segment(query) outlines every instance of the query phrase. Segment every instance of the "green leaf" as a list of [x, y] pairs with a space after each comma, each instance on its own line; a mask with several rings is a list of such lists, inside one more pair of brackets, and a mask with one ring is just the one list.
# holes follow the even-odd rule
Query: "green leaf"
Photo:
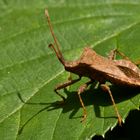
[[[61, 99], [53, 92], [55, 85], [67, 80], [69, 74], [65, 72], [62, 64], [60, 64], [55, 55], [48, 47], [49, 43], [53, 42], [44, 13], [45, 8], [48, 8], [54, 31], [60, 44], [63, 53], [66, 59], [73, 60], [79, 58], [85, 46], [90, 46], [98, 53], [104, 56], [107, 56], [111, 49], [117, 48], [135, 62], [140, 60], [140, 43], [139, 39], [140, 35], [140, 0], [104, 0], [76, 0], [65, 0], [61, 1], [53, 0], [42, 1], [34, 0], [31, 1], [27, 0], [22, 1], [10, 0], [0, 0], [0, 111], [0, 137], [4, 140], [13, 140], [17, 139], [26, 140], [30, 139], [43, 140], [57, 140], [61, 139], [65, 140], [70, 139], [76, 140], [89, 139], [96, 135], [104, 135], [106, 131], [115, 127], [117, 123], [116, 115], [110, 100], [110, 97], [96, 86], [94, 87], [91, 86], [82, 96], [84, 102], [86, 107], [88, 116], [85, 123], [80, 123], [81, 117], [83, 112], [76, 92], [79, 86], [88, 80], [85, 78], [81, 81], [71, 86], [66, 90], [59, 92], [67, 97], [66, 104], [63, 106], [57, 105], [56, 102]], [[139, 92], [125, 90], [114, 86], [111, 88], [116, 104], [121, 115], [124, 121], [130, 110], [139, 108], [140, 102], [140, 97]]]

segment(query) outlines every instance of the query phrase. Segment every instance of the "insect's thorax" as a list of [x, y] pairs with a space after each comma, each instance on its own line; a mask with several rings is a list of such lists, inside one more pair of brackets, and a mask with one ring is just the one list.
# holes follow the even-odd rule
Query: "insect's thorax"
[[[70, 62], [66, 62], [65, 68], [66, 70], [76, 74], [80, 76], [90, 77], [88, 78], [93, 79], [95, 79], [99, 81], [101, 81], [103, 78], [103, 74], [101, 70], [97, 70], [96, 67], [100, 66], [104, 66], [105, 63], [108, 63], [108, 59], [105, 58], [99, 55], [94, 51], [90, 48], [85, 48], [80, 58], [81, 59], [79, 59], [75, 61]], [[95, 70], [94, 68], [95, 66]]]

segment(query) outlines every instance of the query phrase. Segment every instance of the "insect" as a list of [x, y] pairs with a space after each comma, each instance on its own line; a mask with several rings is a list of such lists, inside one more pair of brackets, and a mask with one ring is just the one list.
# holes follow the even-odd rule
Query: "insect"
[[[84, 48], [84, 50], [81, 56], [78, 60], [74, 61], [66, 61], [63, 56], [59, 46], [59, 44], [53, 30], [50, 20], [49, 14], [47, 9], [46, 8], [45, 12], [50, 30], [51, 33], [54, 40], [54, 44], [50, 44], [49, 47], [51, 47], [54, 51], [56, 55], [59, 60], [63, 65], [66, 71], [73, 73], [79, 76], [79, 78], [74, 80], [71, 79], [64, 83], [57, 86], [54, 90], [58, 96], [59, 95], [63, 100], [61, 101], [65, 102], [65, 97], [61, 95], [58, 91], [77, 82], [81, 80], [82, 77], [88, 77], [89, 81], [79, 87], [78, 91], [77, 91], [80, 103], [83, 109], [83, 116], [81, 121], [83, 121], [86, 119], [87, 115], [86, 109], [84, 105], [83, 101], [81, 97], [81, 93], [82, 93], [86, 90], [88, 86], [94, 82], [95, 80], [98, 81], [101, 88], [109, 94], [117, 116], [119, 125], [123, 124], [122, 123], [122, 118], [118, 110], [113, 97], [110, 89], [106, 82], [107, 81], [111, 82], [112, 84], [124, 86], [133, 87], [140, 87], [140, 69], [133, 63], [122, 53], [120, 52], [116, 49], [111, 51], [111, 52], [108, 58], [100, 55], [95, 52], [95, 51], [88, 47]], [[115, 55], [117, 53], [119, 54], [124, 58], [120, 60], [115, 60]]]

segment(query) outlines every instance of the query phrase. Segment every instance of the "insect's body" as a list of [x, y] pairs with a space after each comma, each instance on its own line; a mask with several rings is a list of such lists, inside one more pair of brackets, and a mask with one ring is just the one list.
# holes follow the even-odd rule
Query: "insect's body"
[[64, 64], [66, 70], [76, 74], [82, 77], [83, 76], [88, 77], [91, 79], [99, 81], [100, 83], [104, 83], [107, 81], [109, 81], [114, 84], [121, 85], [136, 87], [140, 87], [140, 71], [138, 67], [130, 61], [126, 60], [111, 60], [98, 54], [90, 48], [85, 48], [82, 55], [81, 56], [78, 60], [70, 62], [66, 62], [65, 65]]
[[[87, 77], [91, 80], [82, 85], [78, 90], [78, 94], [81, 105], [83, 108], [84, 112], [83, 116], [83, 120], [85, 120], [86, 116], [86, 110], [80, 94], [84, 92], [84, 91], [88, 86], [88, 85], [92, 84], [95, 80], [99, 82], [102, 89], [108, 92], [110, 96], [115, 110], [117, 115], [119, 124], [121, 125], [122, 120], [117, 108], [111, 92], [109, 87], [104, 82], [109, 81], [114, 84], [132, 87], [140, 87], [140, 69], [134, 64], [131, 61], [122, 59], [123, 60], [114, 60], [113, 57], [107, 58], [104, 57], [98, 54], [90, 48], [86, 47], [83, 52], [81, 56], [78, 60], [74, 61], [66, 61], [63, 56], [61, 51], [60, 50], [58, 43], [53, 31], [50, 21], [49, 15], [47, 10], [45, 10], [45, 15], [47, 16], [48, 22], [52, 36], [53, 36], [55, 46], [52, 44], [49, 45], [54, 51], [56, 55], [59, 60], [63, 65], [65, 68], [65, 70], [76, 74], [80, 77], [74, 80], [70, 80], [62, 84], [61, 84], [55, 88], [55, 92], [65, 101], [65, 97], [58, 93], [58, 90], [62, 89], [77, 82], [81, 79], [81, 77]], [[114, 55], [115, 54], [111, 55], [114, 56]]]

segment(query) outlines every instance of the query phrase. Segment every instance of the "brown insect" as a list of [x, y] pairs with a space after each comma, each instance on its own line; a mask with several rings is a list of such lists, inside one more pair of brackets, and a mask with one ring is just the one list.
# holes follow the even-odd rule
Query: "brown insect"
[[[121, 125], [122, 121], [122, 119], [120, 115], [114, 100], [110, 89], [108, 85], [104, 84], [108, 81], [114, 84], [123, 86], [136, 87], [140, 87], [140, 69], [133, 63], [122, 53], [121, 53], [117, 50], [116, 49], [112, 51], [111, 52], [108, 58], [102, 56], [98, 54], [90, 48], [86, 47], [83, 52], [81, 56], [78, 60], [74, 61], [66, 61], [61, 53], [59, 45], [54, 33], [53, 30], [48, 12], [46, 8], [45, 12], [50, 30], [51, 33], [54, 40], [55, 48], [53, 44], [48, 45], [54, 50], [54, 51], [56, 55], [59, 60], [64, 66], [65, 70], [78, 75], [80, 77], [77, 79], [73, 80], [69, 80], [66, 82], [57, 86], [54, 91], [63, 99], [63, 103], [65, 101], [65, 97], [58, 93], [58, 90], [62, 89], [79, 81], [83, 77], [88, 77], [90, 80], [81, 86], [80, 87], [77, 92], [79, 97], [80, 102], [84, 112], [83, 111], [83, 116], [82, 121], [86, 120], [87, 112], [86, 114], [86, 109], [82, 100], [81, 95], [87, 88], [90, 84], [92, 84], [95, 80], [99, 82], [99, 84], [103, 90], [109, 93], [112, 102], [117, 116], [119, 125]], [[124, 59], [120, 60], [113, 60], [115, 59], [115, 55], [116, 53], [120, 54]]]

